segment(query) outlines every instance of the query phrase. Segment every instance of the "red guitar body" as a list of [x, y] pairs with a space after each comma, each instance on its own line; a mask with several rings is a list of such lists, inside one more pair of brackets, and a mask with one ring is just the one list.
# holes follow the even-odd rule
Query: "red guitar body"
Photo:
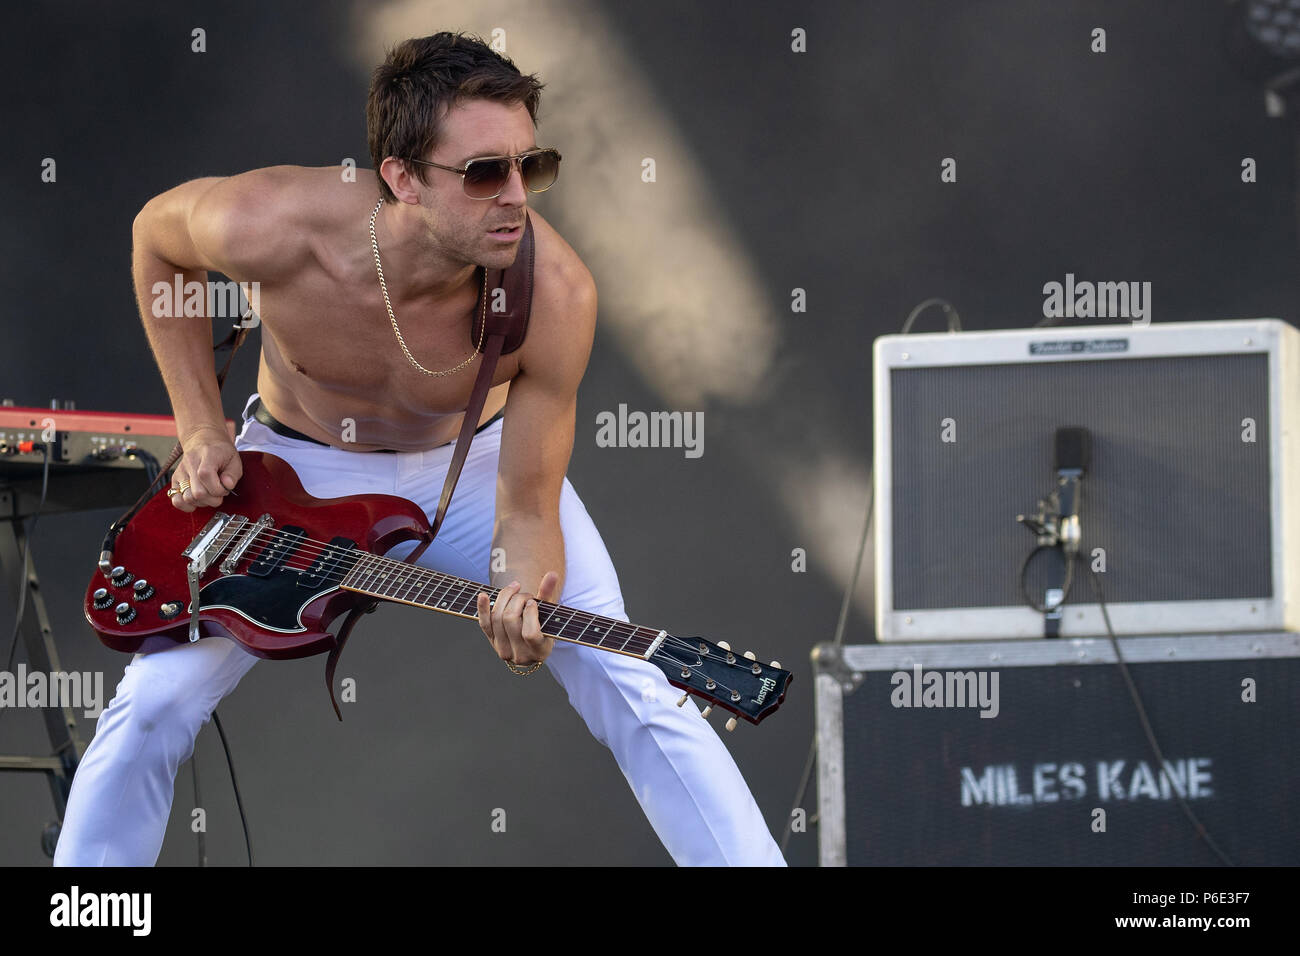
[[[320, 500], [307, 493], [288, 462], [264, 452], [242, 452], [243, 478], [219, 507], [180, 512], [161, 489], [116, 533], [111, 571], [96, 570], [86, 591], [85, 616], [106, 646], [125, 652], [150, 652], [210, 636], [226, 636], [260, 658], [292, 659], [329, 652], [325, 677], [333, 695], [333, 665], [362, 609], [384, 599], [468, 618], [476, 617], [475, 596], [496, 588], [385, 557], [390, 549], [406, 541], [429, 542], [429, 518], [417, 504], [393, 495], [365, 494]], [[755, 724], [780, 707], [792, 675], [774, 662], [764, 667], [749, 651], [742, 655], [698, 637], [686, 638], [543, 600], [537, 604], [544, 634], [598, 651], [644, 659], [660, 669], [671, 684]], [[353, 610], [335, 636], [327, 630], [336, 618]]]
[[[216, 559], [200, 577], [200, 634], [230, 637], [259, 658], [296, 659], [332, 650], [336, 638], [326, 630], [335, 618], [369, 598], [338, 587], [339, 573], [311, 575], [311, 562], [322, 554], [320, 546], [294, 549], [285, 529], [303, 529], [303, 541], [351, 540], [359, 550], [380, 555], [403, 541], [427, 539], [429, 519], [416, 504], [396, 496], [373, 493], [321, 500], [308, 494], [287, 462], [264, 452], [241, 452], [243, 477], [219, 509], [203, 508], [187, 514], [174, 508], [163, 489], [153, 496], [116, 538], [113, 563], [126, 571], [118, 584], [97, 572], [86, 589], [85, 616], [106, 646], [125, 652], [152, 651], [188, 642], [191, 600], [185, 551], [217, 513], [248, 519], [237, 527], [250, 530], [267, 514], [271, 520], [268, 530], [255, 538], [229, 572]], [[258, 562], [278, 540], [287, 543], [276, 572], [257, 576]], [[219, 550], [227, 557], [237, 548], [241, 536], [233, 528]], [[284, 568], [304, 570], [305, 574], [282, 573]], [[130, 607], [126, 614], [117, 613], [123, 603]], [[135, 587], [143, 578], [146, 588]]]

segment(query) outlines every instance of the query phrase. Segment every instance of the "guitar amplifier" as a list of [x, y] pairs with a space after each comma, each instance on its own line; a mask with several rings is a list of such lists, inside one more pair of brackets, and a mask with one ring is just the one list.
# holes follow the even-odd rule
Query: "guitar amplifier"
[[1297, 457], [1300, 333], [1279, 319], [1252, 320], [886, 336], [876, 340], [874, 352], [876, 550], [875, 565], [877, 638], [883, 642], [1043, 637], [1047, 588], [1054, 582], [1040, 560], [1060, 560], [1058, 551], [1045, 551], [1029, 561], [1037, 540], [1016, 521], [1056, 488], [1052, 441], [1057, 428], [1086, 428], [1091, 437], [1091, 461], [1080, 485], [1081, 546], [1060, 622], [1061, 637], [1107, 634], [1090, 572], [1096, 571], [1116, 634], [1180, 634], [1299, 629], [1300, 461]]
[[1300, 776], [1300, 635], [1293, 633], [1119, 638], [1119, 643], [1163, 755], [1163, 767], [1152, 754], [1108, 639], [1090, 639], [839, 646], [824, 643], [814, 650], [821, 865], [1214, 866], [1225, 863], [1184, 814], [1181, 796], [1225, 858], [1237, 865], [1300, 865], [1300, 791], [1290, 783]]

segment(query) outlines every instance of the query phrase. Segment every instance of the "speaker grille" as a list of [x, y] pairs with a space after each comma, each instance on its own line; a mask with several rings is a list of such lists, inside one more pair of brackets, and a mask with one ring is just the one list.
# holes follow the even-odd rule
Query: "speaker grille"
[[[1035, 512], [1037, 500], [1054, 489], [1053, 442], [1057, 427], [1082, 426], [1092, 431], [1092, 465], [1081, 487], [1082, 558], [1097, 548], [1105, 549], [1107, 602], [1137, 602], [1263, 598], [1272, 596], [1268, 356], [1229, 354], [891, 369], [891, 411], [893, 607], [895, 611], [1023, 606], [1017, 573], [1036, 541], [1014, 518]], [[1069, 603], [1091, 603], [1097, 600], [1086, 572], [1076, 575]], [[1243, 418], [1255, 421], [1255, 442], [1243, 441]], [[942, 441], [943, 420], [952, 418], [956, 441]]]

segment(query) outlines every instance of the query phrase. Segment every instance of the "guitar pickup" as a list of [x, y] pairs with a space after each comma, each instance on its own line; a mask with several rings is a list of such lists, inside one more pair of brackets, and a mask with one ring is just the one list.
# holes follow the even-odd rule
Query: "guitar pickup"
[[300, 573], [297, 582], [298, 586], [308, 588], [318, 588], [322, 583], [322, 579], [326, 574], [342, 576], [339, 572], [350, 568], [353, 562], [356, 541], [340, 536], [331, 539], [329, 545], [306, 570]]
[[306, 537], [306, 529], [294, 526], [285, 526], [273, 534], [271, 540], [249, 567], [247, 573], [252, 576], [267, 577], [282, 566], [288, 554]]

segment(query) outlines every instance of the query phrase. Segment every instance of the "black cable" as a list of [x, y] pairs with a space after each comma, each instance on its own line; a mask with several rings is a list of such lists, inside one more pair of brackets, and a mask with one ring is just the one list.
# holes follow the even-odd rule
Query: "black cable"
[[214, 709], [212, 717], [220, 737], [229, 767], [233, 790], [240, 815], [245, 839], [249, 866], [254, 866], [252, 849], [248, 826], [236, 778], [233, 762], [225, 733], [218, 715]]
[[[110, 526], [101, 544], [101, 562], [109, 561], [117, 538], [138, 512], [156, 493], [155, 485], [159, 478], [165, 477], [182, 455], [182, 449], [179, 441], [164, 464], [159, 464], [156, 470], [149, 468], [146, 461], [146, 472], [153, 471], [152, 477], [149, 477], [146, 489], [132, 506]], [[131, 453], [141, 456], [142, 450], [134, 448]], [[147, 452], [142, 453], [157, 463], [157, 459]]]
[[[1097, 572], [1089, 566], [1116, 660], [1138, 713], [1147, 741], [1155, 756], [1161, 773], [1168, 782], [1181, 807], [1198, 834], [1225, 865], [1236, 866], [1223, 852], [1169, 777], [1164, 758], [1149, 722], [1142, 700], [1125, 662], [1110, 621]], [[855, 566], [843, 598], [833, 644], [842, 646], [850, 601], [858, 579], [874, 509], [874, 479], [869, 482], [869, 496], [867, 512]], [[817, 735], [815, 728], [798, 790], [784, 828], [780, 848], [784, 857], [793, 828], [793, 816], [806, 795], [817, 753]], [[941, 305], [948, 317], [948, 332], [961, 331], [959, 316], [951, 304], [937, 297], [921, 302], [908, 316], [904, 323], [901, 334], [907, 334], [922, 311], [932, 305]], [[1026, 571], [1033, 556], [1050, 545], [1040, 545], [1031, 552], [1022, 564], [1019, 577], [1022, 594], [1030, 606], [1040, 613], [1046, 612], [1047, 608], [1037, 606], [1026, 590]], [[1067, 560], [1066, 578], [1061, 602], [1063, 605], [1072, 588], [1074, 566], [1077, 556], [1071, 554]], [[1060, 320], [1044, 319], [1034, 327], [1044, 327]]]
[[[874, 473], [869, 478], [868, 503], [864, 525], [854, 568], [844, 594], [833, 640], [833, 645], [842, 646], [852, 595], [856, 587], [869, 534], [874, 510]], [[817, 734], [815, 726], [808, 755], [795, 798], [784, 827], [780, 847], [783, 857], [793, 830], [793, 816], [806, 795], [817, 753]], [[961, 331], [960, 317], [955, 308], [943, 298], [933, 297], [923, 301], [912, 310], [904, 321], [900, 334], [910, 334], [912, 326], [920, 314], [928, 307], [938, 305], [942, 307], [947, 317], [948, 332], [952, 333]]]
[[144, 465], [145, 475], [147, 483], [151, 487], [161, 470], [161, 465], [157, 458], [143, 448], [134, 447], [124, 450], [125, 457], [139, 459]]
[[[843, 598], [833, 643], [837, 646], [842, 646], [851, 600], [859, 576], [871, 525], [874, 507], [874, 481], [869, 479], [869, 494], [863, 531], [854, 568]], [[817, 753], [817, 735], [815, 727], [807, 758], [795, 799], [787, 818], [780, 845], [780, 851], [784, 857], [793, 830], [793, 820], [795, 812], [806, 795]]]
[[[1052, 609], [1045, 606], [1039, 606], [1034, 600], [1027, 588], [1026, 580], [1028, 567], [1035, 555], [1044, 550], [1055, 550], [1056, 546], [1044, 544], [1036, 547], [1026, 556], [1019, 573], [1019, 582], [1021, 593], [1027, 604], [1040, 614], [1048, 613]], [[1062, 597], [1058, 605], [1064, 605], [1068, 599], [1073, 583], [1073, 574], [1077, 555], [1071, 555], [1066, 561], [1066, 573]]]
[[806, 762], [800, 781], [799, 789], [796, 795], [795, 800], [787, 819], [780, 844], [780, 852], [784, 858], [790, 838], [793, 833], [793, 822], [794, 814], [806, 793], [817, 754], [817, 737], [815, 728], [810, 745]]
[[[166, 479], [183, 456], [183, 448], [179, 439], [164, 463], [159, 463], [155, 456], [138, 446], [120, 450], [144, 462], [147, 481], [146, 489], [124, 514], [111, 524], [101, 544], [100, 567], [107, 569], [110, 565], [116, 539], [139, 511], [156, 493], [155, 486], [161, 478]], [[235, 356], [249, 329], [241, 324], [233, 326], [226, 339], [214, 346], [214, 356], [227, 349], [230, 353], [225, 364], [216, 375], [218, 393], [223, 386]], [[238, 788], [230, 750], [218, 716], [214, 709], [213, 716], [226, 756], [236, 800], [241, 817], [250, 867], [254, 864], [247, 822]], [[200, 866], [204, 866], [205, 852], [204, 839], [200, 830], [199, 841]], [[198, 802], [197, 768], [192, 766], [196, 806]]]
[[870, 475], [868, 483], [868, 504], [860, 543], [849, 585], [844, 595], [842, 602], [833, 643], [838, 646], [842, 646], [852, 594], [859, 576], [872, 521], [874, 505], [874, 476]]
[[935, 297], [923, 301], [913, 309], [906, 319], [901, 330], [900, 334], [911, 334], [911, 327], [921, 313], [927, 308], [934, 305], [938, 305], [942, 307], [947, 317], [947, 332], [952, 333], [961, 331], [960, 318], [954, 307], [944, 299]]
[[[20, 566], [20, 580], [18, 608], [13, 632], [7, 656], [6, 671], [12, 673], [18, 638], [25, 613], [25, 607], [28, 588], [28, 568], [32, 541], [35, 529], [47, 496], [51, 448], [47, 443], [35, 443], [40, 445], [44, 453], [42, 484], [41, 493], [37, 508], [25, 533]], [[15, 515], [13, 519], [16, 523], [22, 519]], [[3, 715], [4, 708], [0, 708], [0, 715]]]
[[[123, 457], [139, 459], [143, 464], [148, 488], [152, 489], [163, 469], [158, 459], [145, 449], [137, 447], [121, 448], [120, 453]], [[213, 716], [218, 728], [231, 772], [231, 778], [243, 825], [250, 867], [252, 863], [251, 842], [240, 796], [234, 774], [233, 761], [218, 719], [214, 711]], [[204, 827], [196, 831], [197, 849], [197, 865], [205, 868], [207, 863], [205, 834], [206, 822], [205, 815]], [[195, 807], [202, 807], [196, 757], [192, 755], [191, 760], [192, 781]]]
[[[197, 752], [191, 755], [192, 786], [195, 807], [201, 809], [202, 805], [197, 768]], [[198, 860], [197, 865], [201, 868], [206, 866], [205, 832], [206, 828], [206, 810], [204, 816], [203, 826], [196, 831], [197, 841]]]
[[1090, 566], [1089, 570], [1097, 592], [1098, 600], [1119, 668], [1128, 688], [1148, 743], [1155, 757], [1161, 773], [1169, 783], [1171, 791], [1176, 797], [1180, 806], [1199, 836], [1203, 839], [1215, 855], [1227, 866], [1236, 866], [1223, 852], [1170, 779], [1163, 755], [1152, 729], [1139, 693], [1129, 671], [1110, 621], [1097, 571]]

